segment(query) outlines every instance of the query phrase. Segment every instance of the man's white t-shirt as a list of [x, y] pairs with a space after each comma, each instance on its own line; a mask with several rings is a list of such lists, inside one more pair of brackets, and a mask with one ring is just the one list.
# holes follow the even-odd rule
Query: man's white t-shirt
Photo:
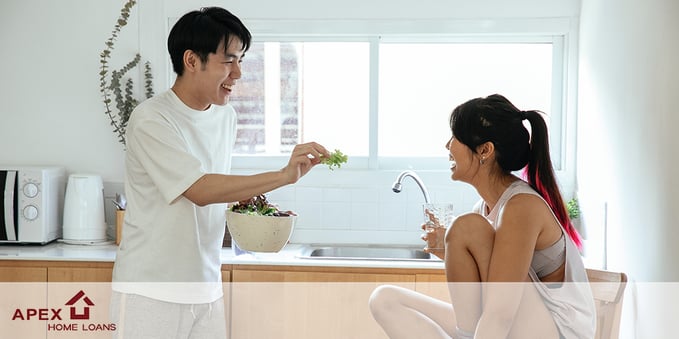
[[125, 193], [128, 201], [122, 238], [116, 257], [113, 274], [113, 289], [119, 292], [137, 294], [164, 301], [180, 303], [202, 303], [213, 302], [222, 296], [220, 252], [225, 230], [225, 204], [212, 204], [200, 207], [181, 195], [204, 174], [213, 173], [229, 174], [231, 164], [231, 153], [236, 137], [236, 113], [230, 105], [221, 106], [213, 105], [205, 111], [197, 111], [185, 105], [171, 89], [140, 104], [131, 115], [126, 135], [126, 167]]

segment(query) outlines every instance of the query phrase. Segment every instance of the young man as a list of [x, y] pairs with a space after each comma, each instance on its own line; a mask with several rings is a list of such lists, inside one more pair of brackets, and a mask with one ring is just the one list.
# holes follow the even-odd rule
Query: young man
[[280, 170], [248, 176], [229, 175], [231, 152], [236, 136], [236, 113], [228, 103], [233, 87], [241, 76], [240, 63], [251, 42], [251, 34], [240, 20], [225, 9], [213, 7], [190, 12], [181, 17], [172, 29], [168, 38], [168, 49], [177, 78], [171, 89], [140, 104], [132, 113], [127, 130], [126, 173], [125, 191], [128, 201], [122, 239], [115, 261], [113, 276], [112, 318], [117, 324], [117, 336], [125, 338], [227, 338], [221, 279], [220, 251], [225, 228], [226, 203], [243, 200], [297, 181], [329, 153], [324, 147], [315, 143], [300, 144], [295, 147], [286, 166]]

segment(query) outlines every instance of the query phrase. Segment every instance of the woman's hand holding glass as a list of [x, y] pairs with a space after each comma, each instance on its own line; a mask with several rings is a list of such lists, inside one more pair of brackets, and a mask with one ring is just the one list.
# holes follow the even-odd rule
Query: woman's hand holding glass
[[444, 258], [445, 250], [445, 235], [447, 228], [451, 225], [454, 218], [452, 204], [434, 204], [428, 203], [424, 205], [425, 223], [421, 226], [424, 233], [421, 238], [427, 243], [424, 249], [425, 252], [430, 253], [442, 259]]

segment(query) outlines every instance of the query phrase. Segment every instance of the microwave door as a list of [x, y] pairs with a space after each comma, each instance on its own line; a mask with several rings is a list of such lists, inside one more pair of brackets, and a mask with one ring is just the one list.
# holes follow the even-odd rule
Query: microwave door
[[17, 241], [17, 216], [18, 201], [17, 180], [17, 171], [0, 171], [0, 185], [2, 185], [3, 193], [2, 210], [0, 214], [0, 241]]

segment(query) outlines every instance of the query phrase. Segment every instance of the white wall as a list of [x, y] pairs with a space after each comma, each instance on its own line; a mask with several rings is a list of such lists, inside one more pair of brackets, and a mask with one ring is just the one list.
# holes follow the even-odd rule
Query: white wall
[[[114, 137], [100, 101], [98, 74], [99, 55], [118, 15], [122, 1], [77, 1], [11, 0], [0, 3], [0, 40], [3, 44], [0, 71], [3, 79], [0, 83], [0, 163], [14, 165], [51, 164], [66, 166], [67, 170], [99, 173], [107, 180], [122, 178], [123, 166], [123, 150]], [[138, 41], [136, 19], [124, 31], [118, 46], [122, 55], [134, 53]]]
[[628, 289], [626, 304], [638, 306], [638, 310], [626, 309], [627, 321], [623, 321], [623, 338], [667, 338], [677, 336], [661, 305], [669, 306], [672, 299], [651, 292], [656, 286], [647, 282], [679, 282], [679, 266], [675, 265], [679, 253], [679, 231], [676, 220], [676, 207], [679, 202], [679, 188], [677, 176], [679, 138], [675, 137], [679, 119], [676, 97], [679, 92], [679, 64], [677, 57], [679, 50], [679, 2], [672, 0], [583, 0], [581, 13], [578, 136], [578, 185], [585, 216], [592, 210], [607, 206], [607, 218], [601, 218], [599, 212], [589, 213], [608, 225], [608, 268], [625, 271], [632, 280], [641, 283]]
[[578, 138], [578, 172], [579, 190], [582, 195], [607, 202], [609, 235], [616, 241], [609, 245], [608, 263], [611, 268], [625, 267], [640, 281], [679, 281], [679, 269], [670, 265], [679, 254], [679, 248], [672, 245], [679, 235], [673, 208], [678, 202], [679, 186], [675, 175], [679, 142], [676, 138], [676, 127], [679, 122], [679, 109], [675, 103], [679, 85], [676, 80], [679, 75], [679, 64], [676, 57], [679, 52], [679, 23], [675, 20], [679, 12], [679, 3], [673, 0], [649, 0], [642, 3], [631, 0], [583, 1], [582, 14]]

